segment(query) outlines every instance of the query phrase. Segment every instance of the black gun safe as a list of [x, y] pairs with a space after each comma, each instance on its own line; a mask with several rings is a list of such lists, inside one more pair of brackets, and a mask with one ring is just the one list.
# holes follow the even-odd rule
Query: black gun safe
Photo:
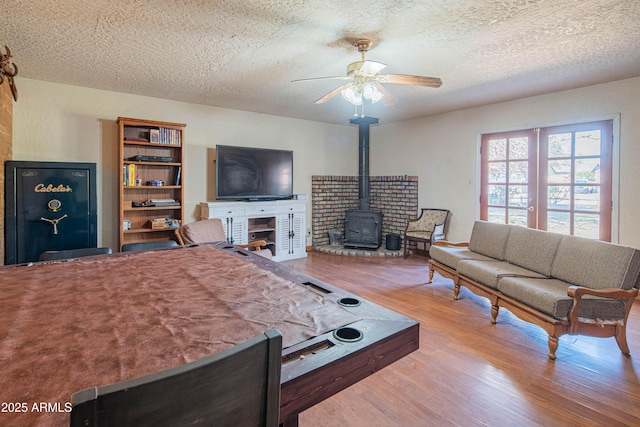
[[5, 161], [5, 265], [38, 261], [40, 254], [49, 250], [61, 250], [97, 247], [96, 163], [12, 161]]

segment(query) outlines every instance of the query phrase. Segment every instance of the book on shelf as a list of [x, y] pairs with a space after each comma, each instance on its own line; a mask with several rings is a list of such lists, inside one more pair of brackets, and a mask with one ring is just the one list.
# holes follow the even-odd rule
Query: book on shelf
[[180, 206], [180, 202], [173, 199], [149, 199], [145, 204], [145, 206], [163, 207]]
[[123, 186], [136, 186], [136, 165], [134, 164], [127, 164], [123, 165]]
[[163, 203], [172, 202], [176, 202], [176, 200], [171, 198], [166, 198], [164, 199], [149, 199], [149, 202], [154, 203]]
[[175, 145], [181, 145], [181, 131], [177, 129], [160, 128], [158, 129], [159, 135], [159, 139], [158, 143], [162, 144]]
[[159, 143], [160, 141], [160, 130], [158, 129], [150, 129], [149, 134], [149, 142], [152, 143]]
[[181, 166], [178, 166], [174, 183], [175, 186], [179, 186], [181, 181]]

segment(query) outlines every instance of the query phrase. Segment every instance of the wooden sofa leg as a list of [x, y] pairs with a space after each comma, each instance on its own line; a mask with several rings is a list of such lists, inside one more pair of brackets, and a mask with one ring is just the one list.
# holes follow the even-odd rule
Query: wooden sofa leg
[[497, 322], [497, 317], [499, 313], [499, 306], [495, 304], [492, 304], [491, 313], [491, 322], [492, 324], [496, 324]]
[[616, 325], [616, 331], [615, 338], [618, 345], [620, 349], [623, 354], [628, 355], [630, 354], [630, 350], [627, 343], [626, 334], [626, 326], [627, 325], [623, 326], [618, 325], [617, 327]]
[[550, 360], [556, 360], [556, 354], [555, 354], [558, 347], [559, 340], [558, 337], [553, 336], [549, 334], [548, 342], [549, 352], [548, 356]]
[[430, 267], [429, 274], [429, 279], [427, 283], [427, 284], [431, 284], [434, 276], [435, 271], [431, 268]]
[[489, 299], [492, 307], [491, 310], [491, 323], [496, 325], [497, 321], [497, 317], [499, 313], [498, 296], [494, 295], [491, 295]]
[[454, 281], [454, 300], [458, 300], [459, 298], [460, 289], [460, 285], [458, 281]]

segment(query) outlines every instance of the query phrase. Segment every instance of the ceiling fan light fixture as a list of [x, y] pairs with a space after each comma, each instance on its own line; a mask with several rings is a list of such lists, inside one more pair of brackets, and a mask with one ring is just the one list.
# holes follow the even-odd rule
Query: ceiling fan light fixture
[[351, 83], [344, 84], [334, 89], [314, 102], [321, 105], [341, 93], [343, 98], [356, 107], [363, 106], [363, 99], [367, 99], [373, 104], [383, 100], [384, 107], [396, 104], [398, 100], [381, 83], [408, 85], [436, 88], [442, 85], [441, 79], [435, 77], [395, 74], [380, 74], [381, 70], [385, 68], [386, 64], [375, 61], [367, 60], [365, 54], [372, 48], [372, 41], [367, 39], [356, 40], [354, 45], [362, 55], [361, 60], [352, 63], [347, 66], [347, 76], [341, 76], [323, 77], [294, 80], [295, 82], [321, 80], [350, 80]]
[[365, 99], [369, 99], [373, 103], [380, 101], [385, 95], [380, 91], [378, 89], [375, 84], [371, 83], [366, 83], [363, 88], [362, 95]]
[[365, 99], [372, 99], [372, 96], [377, 92], [377, 88], [372, 84], [368, 83], [363, 86], [363, 95]]
[[362, 103], [362, 93], [358, 91], [358, 89], [354, 86], [349, 86], [349, 87], [341, 91], [343, 98], [349, 102], [354, 105], [361, 105]]

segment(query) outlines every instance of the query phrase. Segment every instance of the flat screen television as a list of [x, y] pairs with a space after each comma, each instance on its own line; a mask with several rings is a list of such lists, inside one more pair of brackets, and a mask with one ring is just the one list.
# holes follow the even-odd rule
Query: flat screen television
[[217, 145], [216, 150], [216, 199], [251, 201], [289, 199], [293, 197], [293, 152], [284, 150], [255, 148], [223, 145]]

